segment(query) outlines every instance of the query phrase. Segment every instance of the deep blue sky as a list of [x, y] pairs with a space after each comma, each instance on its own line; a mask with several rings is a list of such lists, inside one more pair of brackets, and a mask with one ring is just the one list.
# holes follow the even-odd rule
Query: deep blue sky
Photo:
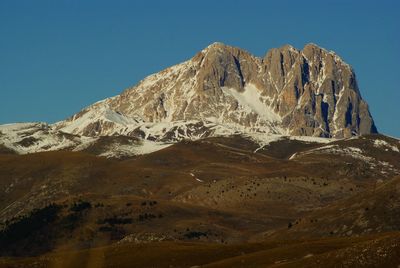
[[118, 94], [125, 88], [136, 83], [147, 75], [189, 58], [212, 42], [218, 41], [243, 48], [258, 56], [263, 56], [268, 49], [288, 44], [301, 48], [307, 43], [312, 42], [336, 52], [355, 68], [362, 94], [369, 104], [371, 112], [380, 131], [389, 135], [400, 137], [400, 90], [399, 86], [400, 32], [400, 1], [242, 1], [160, 1], [47, 0], [28, 1], [12, 0], [0, 0], [0, 123], [31, 121], [55, 122], [75, 113], [87, 105], [104, 98]]

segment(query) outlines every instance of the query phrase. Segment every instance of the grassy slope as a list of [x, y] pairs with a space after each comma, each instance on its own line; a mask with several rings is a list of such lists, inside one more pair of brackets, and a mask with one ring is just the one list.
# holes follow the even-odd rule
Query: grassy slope
[[[257, 146], [253, 143], [236, 137], [232, 139], [213, 138], [194, 142], [183, 142], [154, 153], [120, 161], [102, 158], [82, 152], [51, 152], [26, 155], [0, 155], [0, 187], [8, 193], [0, 196], [0, 213], [28, 212], [51, 202], [56, 202], [65, 205], [60, 214], [60, 220], [70, 215], [69, 206], [78, 199], [88, 200], [93, 204], [104, 203], [104, 207], [93, 207], [82, 215], [74, 229], [70, 231], [57, 224], [53, 227], [55, 249], [75, 249], [68, 253], [57, 255], [45, 255], [41, 258], [11, 260], [5, 262], [10, 263], [38, 261], [57, 268], [62, 264], [67, 267], [111, 265], [118, 262], [118, 267], [129, 267], [132, 262], [141, 267], [151, 267], [154, 262], [158, 268], [168, 263], [183, 267], [204, 264], [231, 267], [244, 261], [244, 267], [259, 265], [297, 265], [312, 266], [314, 260], [327, 262], [331, 259], [352, 257], [351, 245], [357, 242], [356, 253], [360, 253], [367, 247], [372, 249], [370, 255], [382, 244], [398, 243], [381, 234], [376, 243], [368, 237], [358, 238], [333, 238], [301, 242], [222, 245], [213, 243], [231, 238], [230, 244], [247, 240], [262, 241], [268, 238], [272, 230], [280, 230], [275, 239], [300, 239], [314, 237], [329, 236], [333, 226], [347, 225], [350, 229], [352, 223], [364, 223], [363, 218], [374, 224], [371, 233], [398, 230], [398, 202], [394, 203], [392, 196], [398, 194], [398, 183], [388, 185], [386, 177], [383, 186], [369, 193], [378, 170], [373, 170], [365, 175], [364, 163], [348, 157], [312, 154], [288, 160], [293, 151], [304, 150], [315, 146], [286, 141], [253, 153]], [[187, 229], [204, 232], [211, 229], [209, 243], [195, 243], [172, 242], [150, 244], [98, 247], [121, 239], [124, 235], [152, 232], [184, 240]], [[133, 224], [110, 226], [118, 230], [117, 236], [111, 232], [99, 233], [99, 228], [108, 226], [97, 223], [106, 218], [115, 216], [119, 218], [132, 218]], [[163, 214], [162, 218], [142, 222], [137, 218], [144, 213]], [[387, 161], [394, 164], [399, 156], [390, 151], [384, 153]], [[380, 154], [369, 140], [354, 140], [358, 143], [367, 143], [370, 152]], [[300, 217], [304, 220], [288, 230], [287, 223]], [[141, 202], [157, 199], [157, 205], [143, 207]], [[352, 228], [352, 235], [363, 234], [367, 228]], [[318, 218], [318, 222], [308, 223], [311, 218]], [[89, 250], [75, 250], [76, 248], [93, 247]], [[328, 204], [326, 209], [311, 211]], [[204, 182], [197, 181], [191, 173]], [[335, 235], [346, 235], [347, 231]]]

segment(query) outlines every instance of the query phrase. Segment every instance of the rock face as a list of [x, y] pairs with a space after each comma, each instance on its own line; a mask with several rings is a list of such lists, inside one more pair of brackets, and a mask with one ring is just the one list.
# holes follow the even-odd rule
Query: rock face
[[95, 103], [68, 119], [54, 124], [55, 128], [62, 131], [85, 136], [115, 135], [121, 134], [156, 140], [201, 137], [232, 132], [259, 132], [275, 134], [340, 138], [377, 132], [367, 104], [362, 98], [352, 68], [333, 52], [329, 52], [313, 44], [306, 45], [301, 51], [288, 45], [277, 49], [270, 49], [263, 58], [256, 57], [241, 49], [218, 43], [214, 43], [195, 55], [192, 59], [149, 76], [133, 87], [126, 90], [120, 95]]

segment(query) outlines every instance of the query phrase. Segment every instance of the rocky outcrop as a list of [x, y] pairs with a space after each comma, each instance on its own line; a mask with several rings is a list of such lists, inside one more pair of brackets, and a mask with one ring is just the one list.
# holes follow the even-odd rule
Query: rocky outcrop
[[214, 43], [195, 55], [192, 59], [147, 77], [137, 85], [124, 91], [121, 95], [101, 101], [85, 109], [77, 115], [56, 124], [55, 128], [71, 133], [88, 136], [111, 135], [117, 134], [132, 135], [145, 132], [156, 123], [165, 128], [166, 133], [174, 127], [185, 133], [181, 123], [177, 127], [176, 122], [188, 122], [193, 125], [209, 126], [203, 135], [213, 135], [217, 126], [222, 126], [239, 131], [340, 138], [377, 132], [375, 125], [366, 102], [362, 99], [354, 72], [351, 67], [335, 54], [313, 44], [306, 45], [302, 50], [298, 50], [289, 45], [269, 50], [263, 58], [255, 57], [244, 50], [219, 43]]

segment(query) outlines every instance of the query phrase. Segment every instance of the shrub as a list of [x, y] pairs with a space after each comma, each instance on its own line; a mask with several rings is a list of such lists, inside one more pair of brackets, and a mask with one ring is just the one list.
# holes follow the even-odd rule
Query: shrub
[[107, 223], [111, 225], [120, 224], [130, 224], [134, 221], [133, 220], [132, 218], [121, 218], [117, 216], [113, 216], [113, 217], [103, 219], [98, 221], [99, 224], [103, 224]]
[[92, 207], [90, 202], [80, 200], [77, 202], [73, 202], [75, 203], [71, 206], [70, 210], [75, 212], [79, 212], [84, 210], [89, 209]]
[[157, 216], [153, 214], [149, 213], [143, 213], [145, 214], [141, 214], [138, 216], [138, 220], [140, 221], [149, 220], [156, 218], [157, 218]]
[[188, 232], [184, 234], [185, 237], [189, 239], [197, 238], [198, 239], [203, 236], [205, 236], [206, 238], [207, 234], [208, 233], [196, 231], [190, 231], [192, 232]]

